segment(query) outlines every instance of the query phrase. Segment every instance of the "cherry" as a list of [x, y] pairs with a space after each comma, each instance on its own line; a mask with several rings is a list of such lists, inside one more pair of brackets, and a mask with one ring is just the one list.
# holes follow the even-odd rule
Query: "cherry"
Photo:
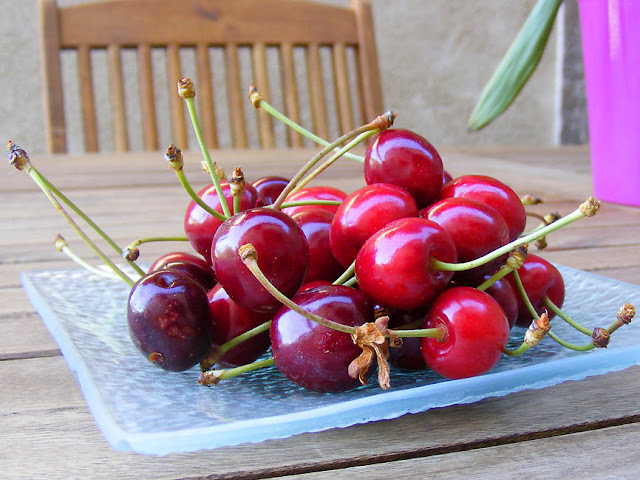
[[201, 284], [204, 289], [208, 290], [214, 286], [217, 282], [213, 268], [203, 258], [184, 252], [170, 252], [158, 258], [149, 268], [149, 272], [170, 268], [170, 269], [179, 270], [190, 275]]
[[[519, 308], [518, 303], [519, 297], [509, 281], [505, 278], [501, 278], [490, 286], [485, 291], [494, 298], [502, 308], [511, 328], [515, 325], [518, 315]], [[487, 279], [488, 275], [484, 278]]]
[[241, 212], [226, 220], [218, 229], [213, 240], [212, 260], [219, 282], [233, 300], [244, 308], [261, 312], [273, 312], [282, 305], [257, 280], [244, 264], [239, 253], [240, 247], [246, 244], [252, 244], [260, 254], [258, 262], [259, 267], [272, 284], [285, 295], [290, 297], [296, 293], [302, 284], [308, 269], [309, 250], [306, 237], [296, 222], [289, 216], [281, 211], [270, 208], [261, 207]]
[[[423, 357], [421, 347], [422, 339], [418, 337], [407, 337], [402, 339], [402, 346], [389, 348], [389, 363], [393, 366], [397, 368], [409, 370], [423, 370], [427, 367]], [[424, 308], [418, 310], [404, 311], [392, 309], [388, 311], [389, 321], [389, 328], [396, 329], [405, 325], [413, 324], [418, 321], [420, 326], [413, 328], [421, 328], [424, 319], [429, 308]]]
[[431, 265], [432, 258], [447, 262], [456, 262], [457, 257], [454, 243], [450, 236], [441, 226], [429, 220], [415, 217], [411, 217], [393, 221], [369, 238], [362, 246], [356, 258], [355, 271], [359, 287], [366, 295], [379, 305], [404, 310], [410, 310], [426, 306], [432, 299], [444, 289], [452, 276], [453, 272], [434, 270]]
[[380, 132], [369, 145], [365, 153], [364, 173], [367, 184], [380, 183], [391, 183], [407, 189], [415, 198], [419, 208], [427, 206], [437, 199], [443, 182], [443, 167], [441, 157], [435, 148], [425, 138], [411, 131], [399, 129], [393, 129]]
[[[184, 229], [187, 237], [194, 250], [204, 257], [208, 261], [211, 257], [211, 250], [212, 240], [216, 231], [222, 222], [207, 212], [192, 200], [189, 204], [186, 211], [184, 221]], [[222, 207], [215, 186], [212, 184], [202, 189], [197, 195], [203, 200], [203, 202], [219, 213], [223, 213]], [[241, 198], [241, 210], [245, 210], [262, 205], [262, 202], [255, 188], [251, 185], [247, 184], [245, 187], [245, 192]], [[229, 183], [223, 182], [221, 187], [230, 210], [233, 211], [233, 197], [231, 192]]]
[[271, 205], [288, 184], [289, 180], [280, 176], [264, 176], [252, 182], [253, 187], [255, 188], [265, 205]]
[[452, 175], [447, 171], [445, 170], [443, 170], [443, 185], [447, 183], [453, 179]]
[[384, 183], [377, 183], [368, 185], [355, 191], [346, 197], [338, 209], [331, 224], [330, 237], [331, 249], [336, 259], [346, 268], [354, 261], [359, 249], [370, 236], [385, 226], [391, 221], [406, 217], [414, 217], [418, 214], [416, 203], [412, 196], [404, 189], [395, 185]]
[[[286, 198], [285, 202], [294, 202], [313, 200], [343, 201], [348, 195], [341, 190], [330, 186], [313, 186], [301, 189], [291, 194]], [[338, 210], [338, 205], [306, 205], [304, 206], [286, 207], [281, 210], [289, 215], [292, 215], [298, 212], [310, 209], [321, 209], [334, 213]]]
[[305, 279], [305, 283], [317, 280], [324, 280], [332, 282], [338, 278], [344, 270], [332, 252], [329, 239], [331, 224], [334, 214], [326, 210], [316, 209], [309, 209], [294, 213], [291, 217], [301, 228], [307, 239], [309, 247], [309, 268]]
[[[546, 310], [550, 319], [556, 315], [544, 305], [544, 297], [548, 296], [553, 303], [560, 308], [563, 304], [565, 293], [565, 287], [563, 278], [559, 271], [550, 263], [546, 260], [534, 254], [529, 254], [526, 259], [522, 267], [517, 270], [528, 297], [535, 309], [540, 316]], [[528, 327], [533, 319], [533, 318], [519, 292], [513, 275], [508, 275], [507, 278], [516, 293], [518, 301], [518, 313], [516, 325], [523, 327]]]
[[[219, 346], [237, 336], [250, 330], [271, 319], [272, 313], [260, 313], [243, 308], [233, 301], [219, 283], [210, 290], [207, 294], [212, 323], [212, 335], [215, 345]], [[219, 364], [226, 366], [240, 366], [254, 361], [268, 350], [270, 344], [269, 333], [266, 331], [250, 339], [246, 340], [232, 348], [218, 360]]]
[[[272, 352], [276, 368], [284, 375], [297, 384], [307, 389], [319, 392], [339, 392], [354, 388], [360, 384], [358, 379], [350, 377], [348, 373], [349, 364], [363, 351], [352, 341], [350, 335], [318, 324], [283, 306], [273, 318], [271, 328]], [[295, 296], [292, 300], [309, 312], [349, 326], [359, 326], [373, 319], [373, 310], [369, 300], [358, 290], [346, 286], [326, 285], [307, 290]]]
[[516, 193], [509, 187], [495, 178], [481, 175], [465, 175], [454, 179], [443, 186], [440, 193], [440, 198], [459, 197], [475, 200], [488, 205], [500, 213], [506, 222], [509, 230], [509, 241], [513, 241], [520, 236], [526, 225], [526, 213], [522, 202]]
[[333, 283], [332, 282], [324, 280], [314, 280], [316, 281], [306, 282], [302, 285], [297, 293], [299, 294], [311, 289], [321, 286], [331, 285]]
[[127, 318], [130, 336], [137, 348], [154, 364], [166, 370], [183, 371], [196, 365], [209, 351], [211, 344], [211, 335], [210, 328], [211, 322], [206, 293], [200, 284], [187, 274], [172, 269], [164, 269], [148, 274], [140, 278], [131, 289], [128, 300]]
[[471, 287], [455, 287], [445, 291], [436, 298], [424, 322], [424, 328], [445, 327], [447, 334], [444, 340], [422, 338], [422, 350], [424, 359], [428, 366], [440, 375], [450, 379], [466, 378], [482, 374], [490, 370], [498, 362], [509, 339], [510, 328], [505, 315], [500, 306], [489, 294]]
[[[420, 215], [442, 226], [450, 235], [456, 247], [459, 262], [466, 262], [480, 257], [508, 243], [509, 237], [509, 231], [505, 220], [497, 211], [485, 204], [471, 199], [454, 197], [443, 199], [420, 211]], [[466, 271], [456, 273], [454, 278], [475, 279], [481, 279], [485, 274], [495, 272], [506, 260], [509, 254], [505, 254], [479, 267]]]

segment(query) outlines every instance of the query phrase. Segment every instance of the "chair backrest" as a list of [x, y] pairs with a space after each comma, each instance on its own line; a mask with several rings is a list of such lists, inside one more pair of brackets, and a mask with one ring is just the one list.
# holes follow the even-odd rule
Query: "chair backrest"
[[[116, 151], [129, 151], [131, 127], [127, 122], [132, 95], [140, 111], [142, 145], [145, 150], [165, 149], [167, 145], [159, 145], [157, 113], [166, 111], [158, 102], [157, 75], [153, 74], [156, 50], [162, 51], [165, 59], [172, 142], [181, 148], [190, 148], [184, 101], [177, 96], [177, 80], [185, 75], [180, 64], [186, 50], [192, 51], [195, 67], [196, 101], [204, 135], [209, 148], [220, 147], [219, 126], [226, 120], [230, 134], [229, 145], [233, 148], [250, 148], [245, 106], [250, 82], [254, 81], [263, 97], [275, 106], [269, 91], [279, 92], [284, 113], [296, 122], [301, 122], [303, 108], [308, 107], [311, 125], [304, 125], [322, 138], [330, 138], [330, 125], [337, 125], [338, 133], [344, 133], [360, 123], [369, 121], [382, 112], [382, 94], [370, 0], [352, 0], [349, 8], [297, 0], [109, 0], [59, 8], [55, 0], [39, 0], [43, 55], [43, 68], [47, 145], [49, 152], [66, 152], [69, 134], [65, 120], [65, 104], [78, 94], [85, 151], [99, 151], [99, 140], [95, 90], [95, 51], [105, 55], [108, 78], [108, 98], [113, 146]], [[303, 146], [303, 139], [295, 132], [282, 130], [283, 139], [277, 139], [278, 132], [265, 112], [257, 113], [257, 143], [260, 148]], [[224, 89], [213, 79], [211, 58], [219, 50], [226, 73]], [[77, 65], [77, 80], [66, 79], [61, 57], [67, 51], [76, 52], [71, 55]], [[135, 52], [135, 76], [123, 75], [123, 55], [129, 51]], [[224, 90], [228, 120], [217, 118], [216, 106], [220, 101], [220, 90]], [[249, 50], [250, 65], [246, 67], [240, 60], [240, 50]], [[70, 93], [68, 85], [77, 82], [77, 91]], [[308, 106], [300, 101], [301, 92], [306, 94]], [[247, 67], [250, 71], [249, 81], [245, 81]], [[278, 74], [273, 74], [275, 62]]]

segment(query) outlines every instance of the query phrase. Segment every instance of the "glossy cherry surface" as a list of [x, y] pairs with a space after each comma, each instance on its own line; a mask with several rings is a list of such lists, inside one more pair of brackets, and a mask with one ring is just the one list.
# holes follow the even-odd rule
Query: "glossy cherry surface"
[[[188, 206], [185, 214], [184, 223], [184, 227], [185, 233], [192, 247], [208, 261], [211, 257], [211, 250], [212, 240], [218, 228], [222, 222], [207, 212], [193, 201], [191, 201]], [[197, 195], [203, 200], [203, 202], [219, 213], [223, 213], [222, 207], [214, 185], [211, 185], [202, 189]], [[241, 199], [241, 210], [247, 210], [262, 205], [262, 202], [255, 188], [251, 185], [247, 184]], [[233, 198], [230, 191], [230, 185], [226, 182], [222, 182], [221, 186], [231, 213], [233, 211]]]
[[279, 176], [264, 176], [252, 182], [253, 187], [255, 188], [265, 205], [271, 205], [277, 198], [290, 181], [287, 178]]
[[407, 189], [415, 198], [419, 208], [426, 207], [438, 198], [443, 181], [443, 167], [441, 157], [435, 148], [423, 137], [409, 130], [397, 129], [391, 129], [379, 133], [369, 145], [365, 153], [364, 173], [367, 184], [380, 183], [391, 183]]
[[331, 248], [335, 257], [344, 268], [348, 267], [355, 259], [360, 248], [369, 237], [392, 221], [402, 218], [417, 216], [418, 211], [415, 201], [409, 192], [402, 188], [395, 185], [384, 183], [366, 185], [347, 196], [338, 209], [331, 224], [330, 235]]
[[[303, 188], [287, 196], [285, 202], [298, 202], [312, 200], [324, 200], [341, 202], [348, 196], [345, 192], [336, 188], [328, 186], [312, 186]], [[284, 208], [281, 210], [289, 215], [292, 215], [298, 212], [311, 209], [317, 209], [326, 210], [332, 213], [337, 212], [338, 205], [304, 205]]]
[[509, 229], [509, 241], [516, 239], [524, 230], [526, 223], [526, 213], [523, 205], [517, 194], [508, 186], [502, 182], [490, 176], [476, 175], [465, 175], [454, 179], [443, 186], [439, 198], [460, 197], [475, 200], [488, 205], [500, 213], [506, 222]]
[[[558, 269], [546, 260], [534, 254], [529, 254], [526, 259], [524, 264], [518, 271], [521, 280], [528, 297], [536, 310], [541, 315], [546, 310], [550, 319], [556, 315], [546, 307], [543, 300], [546, 295], [556, 306], [561, 307], [564, 301], [565, 291], [564, 281]], [[516, 323], [519, 326], [528, 327], [533, 319], [523, 299], [518, 290], [513, 275], [508, 275], [507, 278], [516, 293], [518, 300], [518, 315]]]
[[[389, 348], [389, 362], [392, 367], [408, 370], [423, 370], [427, 368], [426, 364], [423, 357], [421, 347], [422, 339], [418, 337], [408, 337], [402, 339], [402, 345], [398, 347]], [[428, 309], [427, 307], [419, 310], [403, 311], [392, 309], [387, 312], [389, 317], [389, 328], [396, 329], [399, 327], [417, 323], [413, 328], [421, 328]]]
[[456, 262], [457, 258], [455, 246], [450, 236], [442, 227], [427, 219], [413, 217], [393, 221], [366, 241], [357, 255], [355, 272], [360, 289], [378, 305], [405, 310], [410, 310], [426, 306], [432, 299], [444, 289], [452, 276], [452, 272], [438, 271], [432, 268], [431, 263], [432, 258], [447, 262]]
[[205, 290], [212, 288], [217, 282], [214, 271], [210, 264], [206, 262], [203, 258], [184, 252], [170, 252], [158, 258], [149, 268], [149, 272], [155, 271], [168, 268], [179, 270], [190, 275], [202, 285]]
[[500, 359], [509, 337], [510, 329], [504, 313], [498, 303], [488, 294], [471, 287], [455, 287], [445, 291], [436, 298], [425, 320], [424, 328], [435, 328], [443, 325], [448, 333], [443, 341], [430, 338], [422, 338], [422, 350], [424, 359], [428, 366], [440, 375], [450, 379], [457, 379], [480, 375], [490, 370]]
[[331, 282], [335, 280], [343, 273], [344, 269], [335, 258], [330, 246], [330, 229], [334, 214], [326, 210], [316, 209], [310, 209], [294, 213], [291, 217], [301, 228], [307, 239], [309, 247], [309, 266], [307, 274], [305, 278], [305, 283], [317, 280], [323, 280]]
[[518, 295], [507, 278], [502, 278], [489, 287], [485, 291], [494, 298], [502, 308], [508, 321], [510, 328], [511, 328], [515, 325], [518, 315], [519, 310], [518, 299]]
[[[221, 345], [231, 339], [266, 322], [271, 319], [272, 314], [255, 312], [241, 307], [231, 299], [219, 283], [210, 290], [207, 294], [212, 323], [212, 336], [217, 346]], [[269, 332], [266, 331], [235, 346], [220, 358], [218, 363], [224, 366], [240, 366], [254, 361], [269, 349], [270, 343]]]
[[[348, 366], [362, 351], [352, 340], [349, 334], [322, 326], [283, 306], [273, 318], [271, 329], [272, 352], [276, 367], [284, 375], [297, 384], [307, 389], [319, 392], [336, 392], [343, 391], [359, 386], [359, 380], [348, 376]], [[308, 311], [345, 325], [358, 326], [372, 320], [373, 312], [371, 304], [359, 290], [343, 286], [328, 285], [316, 287], [295, 296], [293, 301]]]
[[190, 276], [175, 270], [166, 269], [150, 273], [138, 280], [129, 293], [127, 316], [129, 331], [132, 341], [150, 362], [164, 369], [174, 371], [183, 371], [196, 365], [209, 351], [211, 344], [210, 317], [206, 293], [202, 287]]
[[262, 272], [276, 288], [286, 296], [293, 296], [303, 283], [308, 268], [309, 250], [307, 240], [299, 225], [288, 215], [275, 209], [262, 207], [242, 212], [226, 220], [218, 229], [213, 241], [212, 261], [219, 282], [234, 301], [245, 308], [261, 312], [274, 311], [280, 307], [281, 303], [263, 287], [244, 264], [238, 252], [239, 248], [246, 244], [252, 244], [258, 252], [258, 264]]

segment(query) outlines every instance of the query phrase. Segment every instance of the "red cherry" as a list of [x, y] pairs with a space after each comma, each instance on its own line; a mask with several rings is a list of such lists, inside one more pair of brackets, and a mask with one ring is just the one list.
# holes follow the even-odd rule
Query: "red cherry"
[[[394, 367], [409, 370], [423, 370], [427, 367], [422, 354], [421, 343], [423, 339], [416, 337], [408, 337], [402, 339], [402, 345], [398, 347], [389, 348], [389, 363]], [[424, 308], [418, 310], [404, 311], [392, 309], [388, 311], [389, 321], [389, 328], [395, 329], [399, 327], [417, 322], [420, 322], [420, 326], [415, 328], [420, 328], [426, 315], [428, 308]]]
[[168, 268], [179, 270], [190, 275], [202, 285], [205, 290], [212, 288], [217, 282], [213, 269], [205, 260], [200, 257], [184, 252], [170, 252], [158, 258], [149, 268], [149, 272], [155, 271]]
[[[207, 212], [193, 201], [191, 201], [188, 206], [185, 214], [184, 223], [184, 229], [187, 237], [192, 247], [208, 261], [211, 257], [211, 248], [212, 240], [218, 228], [223, 222]], [[197, 195], [203, 200], [203, 202], [219, 213], [223, 213], [222, 207], [214, 185], [213, 184], [202, 189]], [[245, 210], [263, 205], [259, 195], [253, 186], [247, 184], [245, 187], [246, 191], [241, 198], [241, 210]], [[233, 197], [231, 194], [229, 183], [223, 182], [221, 186], [231, 213], [233, 211]]]
[[[291, 194], [286, 198], [285, 202], [297, 202], [311, 200], [324, 200], [341, 202], [347, 197], [346, 193], [336, 188], [328, 186], [313, 186], [304, 188], [303, 188]], [[290, 215], [292, 215], [298, 212], [310, 209], [317, 209], [326, 210], [332, 213], [336, 213], [338, 206], [336, 205], [308, 205], [304, 206], [300, 206], [283, 208], [282, 211]]]
[[382, 183], [368, 185], [359, 189], [347, 196], [338, 209], [331, 224], [330, 236], [331, 248], [336, 259], [346, 268], [354, 261], [359, 249], [369, 237], [392, 221], [400, 218], [417, 216], [417, 207], [414, 199], [406, 190], [395, 185]]
[[447, 171], [445, 169], [443, 172], [443, 185], [447, 183], [453, 179], [452, 175]]
[[280, 176], [264, 176], [252, 182], [253, 187], [255, 188], [265, 205], [271, 205], [277, 198], [288, 184], [289, 180]]
[[513, 241], [520, 236], [526, 225], [526, 213], [522, 202], [516, 193], [509, 187], [495, 178], [481, 175], [467, 175], [456, 178], [441, 187], [440, 198], [460, 197], [475, 200], [490, 206], [500, 213], [506, 222], [509, 230], [509, 241]]
[[507, 278], [502, 278], [494, 283], [488, 288], [485, 291], [494, 298], [502, 308], [511, 328], [515, 325], [518, 315], [519, 308], [518, 303], [518, 295]]
[[127, 318], [130, 336], [133, 342], [149, 361], [165, 370], [182, 371], [193, 367], [208, 353], [211, 345], [210, 318], [206, 293], [200, 284], [190, 276], [178, 271], [166, 269], [150, 273], [140, 278], [131, 289], [128, 300]]
[[[340, 392], [359, 386], [359, 380], [348, 376], [348, 366], [362, 351], [352, 340], [350, 335], [318, 324], [283, 306], [273, 318], [271, 328], [272, 353], [276, 367], [283, 375], [304, 388], [319, 392]], [[359, 290], [343, 286], [326, 285], [313, 288], [295, 296], [293, 301], [308, 311], [345, 325], [358, 326], [372, 320], [373, 312], [371, 304]]]
[[305, 282], [311, 282], [317, 280], [325, 280], [331, 282], [335, 280], [343, 273], [344, 269], [338, 262], [332, 252], [329, 239], [331, 223], [334, 216], [331, 212], [325, 210], [315, 209], [309, 209], [294, 213], [291, 217], [301, 228], [307, 239], [309, 247], [309, 266]]
[[[544, 259], [534, 254], [529, 254], [526, 259], [522, 267], [517, 270], [528, 297], [539, 315], [547, 311], [550, 320], [556, 315], [547, 308], [543, 300], [546, 295], [556, 306], [561, 307], [563, 303], [565, 294], [565, 287], [563, 278], [559, 271], [550, 263]], [[520, 294], [513, 276], [508, 274], [507, 278], [515, 292], [518, 300], [518, 313], [516, 325], [523, 327], [528, 327], [533, 319], [525, 303]]]
[[365, 153], [364, 173], [367, 184], [380, 183], [390, 183], [405, 188], [415, 198], [419, 208], [426, 207], [438, 198], [443, 180], [443, 167], [441, 157], [435, 148], [425, 138], [411, 131], [399, 129], [391, 129], [379, 133], [369, 145]]
[[505, 315], [498, 303], [489, 294], [470, 287], [455, 287], [445, 291], [436, 298], [425, 320], [424, 328], [434, 328], [444, 326], [447, 332], [445, 340], [422, 338], [422, 350], [424, 359], [428, 366], [440, 375], [450, 379], [466, 378], [483, 374], [490, 370], [499, 361], [509, 338], [510, 329]]
[[445, 288], [452, 276], [452, 272], [434, 270], [431, 266], [432, 258], [447, 262], [456, 262], [457, 258], [455, 246], [449, 234], [441, 227], [432, 221], [421, 218], [412, 217], [393, 221], [368, 239], [361, 248], [356, 258], [355, 272], [360, 289], [377, 304], [403, 310], [410, 310], [426, 306], [431, 300]]
[[282, 305], [258, 281], [244, 264], [238, 252], [239, 248], [246, 244], [252, 244], [258, 252], [258, 264], [261, 270], [269, 280], [280, 292], [289, 297], [295, 294], [302, 284], [307, 272], [309, 253], [307, 239], [297, 223], [288, 215], [278, 210], [262, 207], [242, 212], [226, 220], [218, 229], [213, 241], [212, 261], [219, 282], [233, 300], [245, 308], [261, 312], [273, 312]]
[[[270, 320], [272, 313], [260, 313], [243, 308], [233, 301], [219, 283], [207, 293], [209, 308], [211, 315], [213, 337], [217, 346], [221, 345], [229, 340]], [[238, 366], [251, 363], [268, 350], [270, 344], [269, 333], [266, 331], [235, 346], [220, 358], [218, 363], [227, 366]]]
[[[420, 215], [440, 225], [449, 233], [455, 244], [458, 256], [458, 262], [466, 262], [480, 257], [508, 243], [509, 235], [507, 224], [503, 218], [497, 211], [485, 204], [471, 199], [453, 197], [440, 200], [429, 207], [420, 211]], [[466, 271], [457, 273], [453, 278], [474, 279], [481, 279], [485, 274], [495, 272], [506, 260], [508, 253], [479, 267]]]

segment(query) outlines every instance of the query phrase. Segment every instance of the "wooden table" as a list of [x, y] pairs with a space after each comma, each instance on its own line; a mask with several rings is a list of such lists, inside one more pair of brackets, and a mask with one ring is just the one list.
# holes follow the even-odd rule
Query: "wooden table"
[[[249, 445], [161, 457], [112, 450], [98, 430], [74, 378], [54, 342], [28, 300], [19, 282], [20, 271], [67, 268], [71, 262], [53, 248], [54, 233], [61, 232], [80, 254], [87, 252], [26, 175], [7, 167], [0, 179], [1, 225], [0, 288], [0, 478], [256, 478], [306, 474], [304, 478], [401, 478], [565, 478], [637, 478], [640, 438], [640, 367], [538, 390], [533, 390], [385, 421]], [[180, 233], [186, 198], [172, 172], [167, 170], [161, 154], [142, 153], [116, 155], [32, 156], [33, 163], [122, 244], [144, 235]], [[520, 194], [532, 192], [546, 199], [535, 211], [569, 213], [591, 193], [587, 150], [583, 148], [486, 148], [443, 148], [444, 165], [452, 174], [477, 173], [496, 175]], [[552, 261], [640, 285], [640, 209], [604, 204], [596, 217], [576, 223], [550, 237], [550, 246], [540, 254]], [[215, 159], [228, 171], [241, 164], [249, 181], [270, 172], [291, 175], [309, 156], [309, 150], [264, 152], [250, 151], [215, 153]], [[363, 184], [360, 165], [346, 161], [328, 172], [325, 182], [350, 191]], [[207, 178], [199, 170], [200, 154], [185, 154], [187, 173], [197, 187], [205, 184]], [[150, 245], [142, 249], [143, 258], [151, 260], [168, 245]]]

